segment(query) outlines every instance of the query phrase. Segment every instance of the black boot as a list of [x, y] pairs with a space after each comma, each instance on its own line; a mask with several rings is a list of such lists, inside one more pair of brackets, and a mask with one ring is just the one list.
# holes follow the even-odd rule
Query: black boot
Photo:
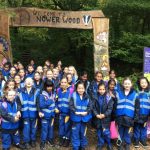
[[16, 144], [15, 147], [19, 148], [17, 149], [22, 149], [22, 150], [26, 149], [25, 145], [23, 144]]
[[122, 143], [119, 147], [118, 145], [118, 150], [123, 150], [123, 147]]
[[41, 142], [40, 146], [40, 150], [45, 150], [46, 149], [45, 146], [45, 142]]
[[147, 141], [142, 140], [144, 141], [140, 141], [140, 144], [143, 148], [147, 148], [148, 146], [146, 142]]
[[107, 150], [113, 150], [113, 149], [112, 145], [107, 145]]
[[24, 143], [25, 149], [28, 149], [26, 150], [30, 149], [30, 147], [29, 143]]
[[139, 141], [135, 140], [137, 141], [134, 141], [134, 146], [135, 148], [139, 148]]
[[35, 141], [31, 141], [31, 147], [34, 148], [36, 147], [36, 142]]
[[48, 144], [52, 147], [54, 147], [55, 146], [53, 138], [52, 140], [51, 138], [48, 142]]
[[69, 139], [65, 139], [63, 146], [65, 147], [69, 147], [70, 141]]
[[64, 144], [65, 140], [64, 138], [60, 137], [59, 140], [59, 146], [62, 146]]
[[85, 147], [81, 147], [80, 150], [85, 150]]
[[125, 144], [125, 150], [130, 150], [130, 145], [129, 144]]
[[101, 146], [97, 146], [96, 149], [97, 150], [102, 150], [102, 147]]

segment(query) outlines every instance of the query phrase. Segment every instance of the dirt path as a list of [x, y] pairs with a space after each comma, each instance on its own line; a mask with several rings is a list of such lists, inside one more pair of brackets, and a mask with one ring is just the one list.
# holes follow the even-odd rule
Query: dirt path
[[[86, 150], [96, 150], [96, 145], [97, 141], [96, 136], [96, 131], [90, 128], [87, 133], [88, 137], [88, 138], [89, 145]], [[63, 148], [58, 146], [52, 147], [51, 147], [47, 145], [46, 146], [46, 150], [72, 150], [72, 149], [71, 147], [67, 148]], [[37, 145], [36, 148], [31, 148], [31, 150], [40, 150], [40, 136], [38, 133], [37, 137], [38, 141], [36, 145]], [[145, 149], [144, 149], [141, 147], [137, 149], [132, 145], [130, 150], [145, 150]], [[17, 148], [13, 147], [11, 147], [11, 150], [18, 150]], [[117, 147], [115, 146], [113, 146], [113, 150], [117, 150]], [[150, 140], [148, 141], [149, 147], [150, 145]], [[150, 147], [148, 148], [146, 150], [149, 150], [150, 150]], [[58, 141], [55, 141], [55, 143], [58, 143]], [[106, 150], [106, 148], [105, 148], [102, 150]], [[56, 132], [57, 134], [57, 131]]]

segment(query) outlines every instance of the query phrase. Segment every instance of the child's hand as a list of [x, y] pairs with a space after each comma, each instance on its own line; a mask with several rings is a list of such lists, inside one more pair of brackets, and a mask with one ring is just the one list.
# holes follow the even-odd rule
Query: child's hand
[[19, 110], [16, 115], [19, 119], [21, 116], [21, 112]]
[[101, 119], [101, 115], [97, 115], [95, 116], [99, 119]]
[[14, 117], [14, 122], [18, 122], [19, 121], [19, 117], [17, 116]]
[[104, 114], [100, 114], [101, 118], [101, 119], [105, 118], [105, 115]]
[[108, 94], [113, 98], [115, 98], [115, 96], [112, 92], [110, 93]]
[[41, 112], [39, 112], [39, 116], [40, 118], [44, 117], [44, 114]]
[[81, 112], [82, 117], [83, 116], [86, 116], [87, 114], [87, 112]]
[[55, 113], [59, 113], [59, 111], [56, 107], [55, 112]]

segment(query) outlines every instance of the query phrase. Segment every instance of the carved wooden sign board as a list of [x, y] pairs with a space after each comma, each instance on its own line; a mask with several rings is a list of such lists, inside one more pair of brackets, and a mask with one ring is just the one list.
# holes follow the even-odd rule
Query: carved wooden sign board
[[[86, 29], [93, 29], [94, 37], [94, 67], [95, 71], [101, 71], [106, 75], [108, 74], [109, 68], [109, 63], [108, 46], [109, 24], [109, 19], [105, 17], [102, 11], [101, 10], [91, 11], [59, 11], [43, 9], [35, 8], [12, 8], [14, 9], [2, 10], [0, 12], [0, 44], [1, 44], [3, 48], [1, 48], [0, 52], [2, 51], [6, 53], [8, 56], [8, 58], [11, 62], [12, 58], [10, 43], [9, 30], [9, 26], [14, 27], [21, 27], [19, 26], [28, 27], [42, 27], [61, 28], [65, 28]], [[3, 61], [0, 56], [0, 61], [2, 62]]]

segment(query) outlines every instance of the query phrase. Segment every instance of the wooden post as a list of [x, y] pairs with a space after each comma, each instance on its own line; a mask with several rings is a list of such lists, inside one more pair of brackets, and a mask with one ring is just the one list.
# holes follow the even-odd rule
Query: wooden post
[[108, 77], [108, 73], [110, 69], [109, 60], [108, 44], [109, 30], [109, 19], [107, 18], [92, 18], [93, 24], [94, 40], [94, 68], [95, 72], [97, 71], [101, 71], [105, 77]]
[[[1, 63], [4, 59], [7, 59], [7, 61], [11, 61], [12, 59], [12, 55], [10, 49], [10, 42], [9, 27], [9, 14], [7, 13], [3, 13], [5, 12], [0, 11], [0, 39], [1, 37], [0, 42], [0, 65]], [[8, 49], [5, 49], [4, 46], [6, 44], [8, 45]]]

